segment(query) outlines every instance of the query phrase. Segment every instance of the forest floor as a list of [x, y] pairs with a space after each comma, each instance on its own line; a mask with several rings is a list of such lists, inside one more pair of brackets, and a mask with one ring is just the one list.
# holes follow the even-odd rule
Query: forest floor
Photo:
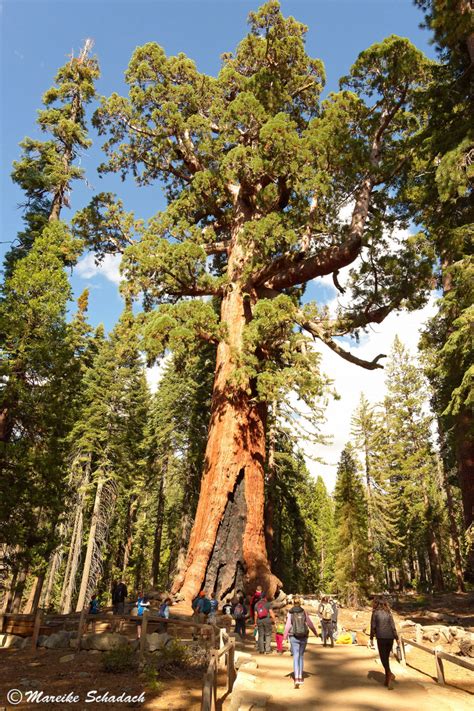
[[[382, 669], [375, 653], [363, 646], [365, 637], [361, 631], [369, 628], [370, 608], [357, 610], [340, 609], [339, 624], [360, 634], [361, 645], [325, 647], [312, 636], [305, 657], [305, 685], [296, 691], [292, 682], [292, 659], [288, 651], [284, 655], [256, 656], [259, 667], [257, 674], [259, 679], [258, 690], [271, 695], [267, 711], [311, 711], [331, 706], [346, 711], [462, 711], [474, 710], [474, 673], [445, 662], [447, 688], [440, 687], [435, 680], [434, 657], [411, 647], [407, 655], [410, 666], [405, 668], [393, 662], [397, 679], [393, 692], [384, 689]], [[0, 649], [0, 711], [17, 709], [30, 710], [39, 708], [57, 711], [67, 709], [84, 709], [99, 710], [140, 708], [146, 711], [200, 711], [203, 672], [197, 671], [159, 678], [160, 688], [154, 689], [149, 679], [136, 673], [111, 674], [101, 671], [100, 654], [80, 652], [69, 662], [59, 662], [68, 650], [48, 650], [41, 647], [35, 656], [30, 650]], [[458, 617], [461, 625], [474, 631], [474, 594], [466, 595], [446, 595], [431, 599], [420, 597], [404, 598], [394, 605], [397, 624], [406, 618], [424, 624], [433, 624], [430, 613], [437, 612]], [[134, 697], [145, 691], [144, 704], [122, 703], [21, 703], [15, 706], [6, 704], [6, 692], [13, 687], [23, 691], [33, 688], [42, 689], [45, 694], [57, 696], [73, 691], [83, 699], [92, 688], [99, 693], [118, 694], [124, 692]], [[253, 639], [249, 634], [245, 644], [237, 643], [238, 648], [255, 655]], [[225, 679], [222, 674], [219, 697], [224, 695]], [[176, 611], [186, 614], [190, 611], [181, 604]]]

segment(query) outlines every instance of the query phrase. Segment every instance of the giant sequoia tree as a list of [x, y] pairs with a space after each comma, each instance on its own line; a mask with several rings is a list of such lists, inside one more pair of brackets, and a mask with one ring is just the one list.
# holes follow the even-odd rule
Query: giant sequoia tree
[[[250, 32], [233, 53], [225, 56], [218, 77], [202, 75], [184, 54], [169, 58], [158, 44], [149, 43], [135, 50], [126, 75], [130, 88], [128, 98], [114, 95], [103, 101], [94, 121], [107, 140], [105, 147], [109, 159], [102, 169], [133, 175], [140, 185], [156, 184], [165, 190], [168, 206], [139, 231], [140, 240], [123, 228], [124, 220], [110, 203], [110, 196], [97, 198], [86, 216], [98, 228], [91, 241], [103, 252], [125, 249], [124, 270], [132, 294], [145, 296], [144, 339], [150, 359], [158, 358], [166, 349], [193, 350], [203, 341], [215, 341], [217, 348], [211, 415], [200, 497], [184, 568], [173, 585], [186, 596], [192, 596], [204, 585], [222, 595], [234, 588], [262, 583], [271, 594], [279, 583], [268, 565], [263, 526], [265, 439], [267, 404], [293, 390], [308, 401], [322, 392], [317, 360], [306, 339], [318, 338], [341, 356], [366, 368], [379, 368], [379, 357], [368, 363], [347, 352], [335, 338], [356, 332], [401, 306], [416, 308], [422, 302], [431, 266], [421, 237], [412, 237], [395, 246], [388, 240], [399, 189], [399, 166], [410, 160], [409, 144], [419, 127], [412, 103], [428, 72], [427, 59], [405, 39], [393, 36], [361, 53], [339, 91], [320, 104], [319, 96], [324, 82], [323, 64], [304, 53], [305, 26], [281, 15], [278, 3], [272, 0], [250, 16]], [[329, 274], [339, 287], [338, 270], [353, 264], [350, 280], [351, 306], [332, 319], [317, 303], [302, 304], [306, 283]], [[352, 208], [348, 224], [342, 223], [339, 212], [345, 204]]]

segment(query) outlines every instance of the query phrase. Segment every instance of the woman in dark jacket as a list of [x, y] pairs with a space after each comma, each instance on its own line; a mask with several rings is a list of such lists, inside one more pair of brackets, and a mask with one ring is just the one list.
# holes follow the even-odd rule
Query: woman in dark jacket
[[375, 600], [371, 620], [370, 639], [371, 644], [373, 644], [373, 638], [376, 637], [379, 654], [381, 661], [385, 671], [385, 680], [384, 685], [389, 689], [393, 689], [393, 681], [395, 677], [390, 670], [389, 659], [392, 649], [394, 640], [398, 640], [398, 635], [392, 615], [387, 602], [382, 600]]

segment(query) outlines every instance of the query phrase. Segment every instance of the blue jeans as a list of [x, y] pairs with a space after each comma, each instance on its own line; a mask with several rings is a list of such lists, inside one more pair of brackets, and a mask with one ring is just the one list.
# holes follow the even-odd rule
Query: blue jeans
[[294, 675], [295, 680], [303, 679], [303, 664], [304, 652], [307, 644], [308, 638], [306, 637], [299, 639], [295, 637], [290, 635], [289, 639], [293, 657]]

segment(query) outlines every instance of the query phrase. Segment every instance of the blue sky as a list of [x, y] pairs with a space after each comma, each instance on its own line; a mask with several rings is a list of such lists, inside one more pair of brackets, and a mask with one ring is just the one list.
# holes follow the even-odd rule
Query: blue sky
[[[219, 69], [221, 54], [234, 48], [246, 31], [246, 18], [249, 11], [258, 7], [258, 2], [223, 0], [167, 0], [151, 2], [136, 0], [55, 0], [5, 0], [2, 5], [2, 106], [8, 108], [3, 112], [2, 141], [3, 166], [1, 192], [2, 253], [6, 250], [21, 225], [21, 193], [9, 178], [11, 162], [19, 157], [18, 143], [27, 135], [40, 135], [34, 123], [41, 95], [52, 83], [55, 72], [72, 50], [78, 50], [86, 37], [93, 37], [102, 72], [97, 88], [100, 95], [126, 91], [123, 76], [134, 48], [149, 41], [157, 41], [170, 55], [182, 51], [194, 58], [200, 71], [214, 75]], [[410, 0], [282, 0], [282, 10], [308, 25], [307, 48], [309, 55], [324, 59], [327, 73], [327, 91], [337, 89], [338, 78], [345, 74], [360, 51], [391, 33], [409, 37], [416, 45], [432, 55], [428, 34], [417, 26], [423, 17]], [[89, 185], [76, 183], [73, 190], [71, 214], [89, 201], [95, 191], [110, 190], [118, 193], [128, 209], [135, 209], [137, 216], [148, 218], [164, 205], [159, 187], [136, 188], [131, 179], [123, 183], [114, 176], [97, 177], [96, 168], [101, 159], [100, 149], [101, 139], [91, 130], [94, 147], [81, 157]], [[90, 318], [94, 324], [102, 322], [111, 329], [122, 307], [116, 285], [117, 272], [113, 264], [101, 275], [85, 264], [81, 276], [73, 274], [72, 281], [77, 296], [88, 283], [91, 287]], [[317, 287], [318, 296], [324, 296], [329, 289]], [[68, 211], [63, 211], [63, 218], [69, 219]]]

